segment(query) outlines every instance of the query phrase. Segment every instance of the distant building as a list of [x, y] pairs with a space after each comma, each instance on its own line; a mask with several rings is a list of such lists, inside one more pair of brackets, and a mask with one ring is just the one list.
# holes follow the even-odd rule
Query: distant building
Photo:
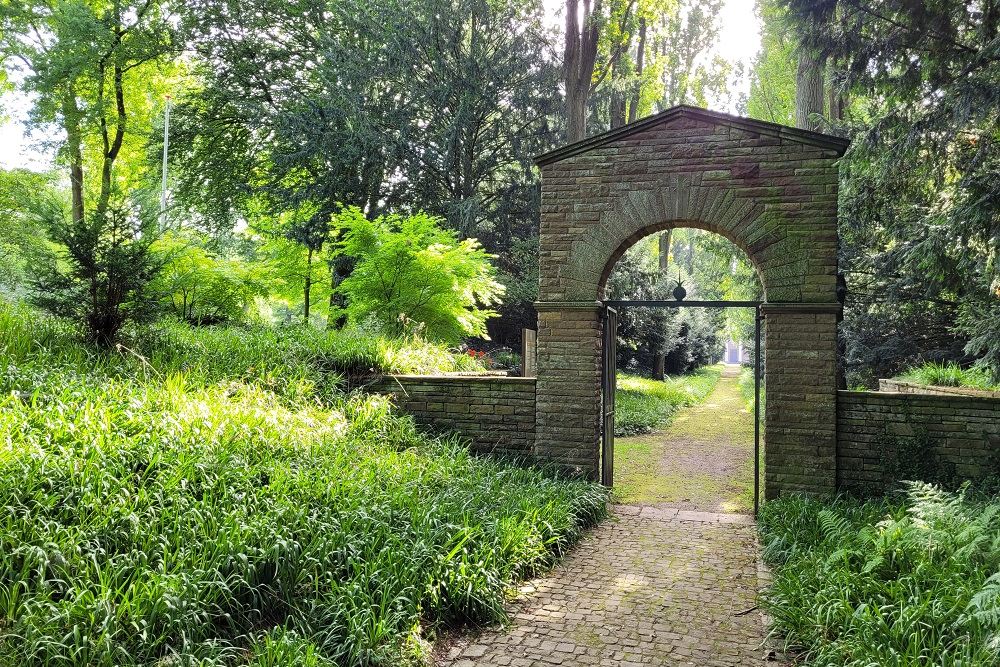
[[741, 343], [736, 342], [729, 338], [725, 344], [725, 348], [722, 362], [729, 364], [740, 364], [749, 363], [749, 356]]

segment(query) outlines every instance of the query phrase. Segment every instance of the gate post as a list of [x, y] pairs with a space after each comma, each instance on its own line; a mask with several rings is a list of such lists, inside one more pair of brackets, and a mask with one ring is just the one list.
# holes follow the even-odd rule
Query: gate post
[[770, 499], [789, 492], [832, 493], [836, 491], [836, 414], [837, 316], [841, 308], [839, 303], [765, 303], [760, 306], [765, 324], [765, 423], [766, 497]]
[[554, 463], [567, 470], [596, 481], [599, 475], [601, 408], [601, 303], [596, 301], [566, 301], [562, 302], [540, 302], [535, 304], [538, 315], [536, 403], [536, 437], [534, 451], [535, 458], [541, 461]]

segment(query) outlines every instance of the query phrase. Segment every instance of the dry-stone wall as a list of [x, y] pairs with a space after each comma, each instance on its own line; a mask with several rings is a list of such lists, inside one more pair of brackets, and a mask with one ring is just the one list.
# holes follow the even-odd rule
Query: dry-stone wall
[[839, 391], [838, 395], [837, 426], [837, 456], [838, 486], [843, 489], [864, 493], [878, 493], [892, 488], [900, 479], [936, 477], [943, 481], [974, 480], [1000, 471], [1000, 402], [999, 398], [900, 393]]
[[397, 375], [384, 377], [369, 387], [370, 391], [389, 394], [403, 411], [411, 415], [418, 424], [439, 433], [453, 432], [471, 441], [473, 450], [478, 452], [530, 457], [534, 445], [535, 423], [535, 378], [499, 376], [439, 376]]

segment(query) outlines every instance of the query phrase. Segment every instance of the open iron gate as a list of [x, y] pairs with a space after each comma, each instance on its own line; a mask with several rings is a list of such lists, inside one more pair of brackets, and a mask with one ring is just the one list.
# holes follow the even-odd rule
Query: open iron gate
[[602, 318], [603, 325], [602, 346], [602, 367], [601, 384], [602, 392], [601, 415], [601, 483], [609, 487], [613, 486], [614, 468], [614, 439], [618, 314], [617, 307], [653, 307], [668, 308], [691, 307], [718, 308], [755, 308], [754, 405], [754, 517], [758, 514], [760, 491], [760, 426], [761, 338], [761, 303], [754, 301], [626, 301], [605, 301]]
[[614, 429], [615, 423], [616, 368], [618, 327], [617, 311], [613, 308], [606, 307], [604, 311], [603, 322], [603, 334], [602, 389], [602, 425], [601, 480], [602, 484], [608, 487], [613, 486]]

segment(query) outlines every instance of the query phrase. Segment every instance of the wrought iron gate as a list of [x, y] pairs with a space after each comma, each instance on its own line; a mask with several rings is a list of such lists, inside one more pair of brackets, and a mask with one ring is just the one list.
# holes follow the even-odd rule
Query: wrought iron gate
[[618, 328], [617, 310], [605, 306], [603, 320], [602, 399], [602, 424], [601, 483], [610, 488], [613, 484], [614, 434], [615, 418], [616, 367]]

